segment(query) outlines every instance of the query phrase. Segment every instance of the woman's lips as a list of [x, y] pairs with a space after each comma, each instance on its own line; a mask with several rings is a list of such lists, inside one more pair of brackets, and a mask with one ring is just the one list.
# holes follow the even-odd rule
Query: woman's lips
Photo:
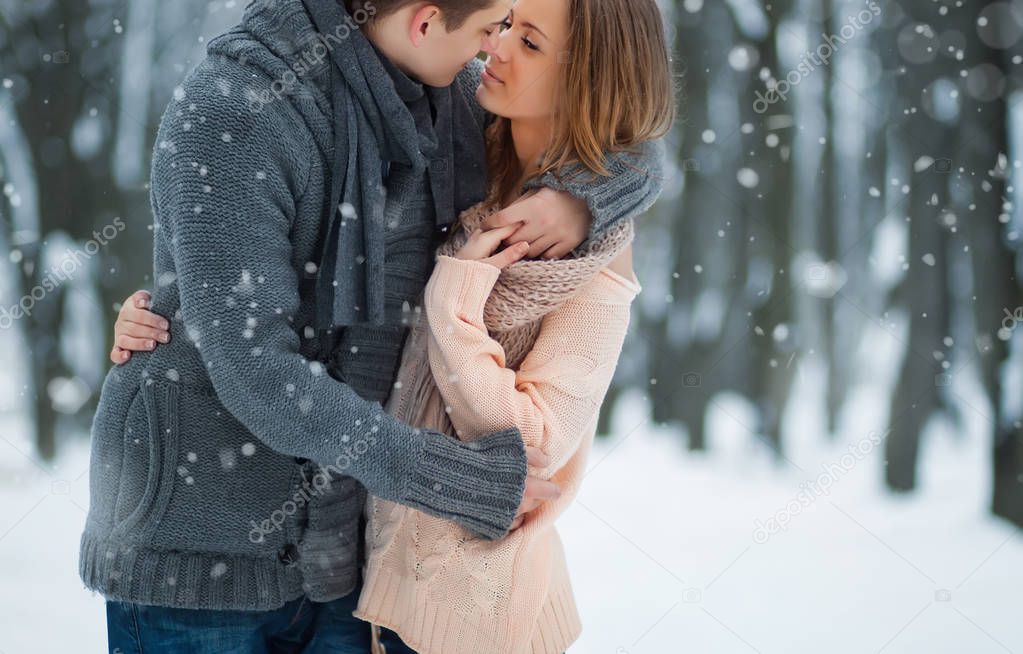
[[481, 75], [481, 79], [485, 82], [491, 82], [501, 84], [505, 83], [501, 79], [494, 74], [492, 70], [489, 66], [485, 66], [483, 71]]

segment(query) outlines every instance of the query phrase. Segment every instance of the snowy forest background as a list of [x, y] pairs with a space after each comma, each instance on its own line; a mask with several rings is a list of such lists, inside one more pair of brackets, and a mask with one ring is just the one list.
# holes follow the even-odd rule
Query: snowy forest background
[[[1023, 577], [1023, 292], [1020, 194], [1023, 152], [1023, 0], [662, 0], [674, 47], [683, 112], [671, 139], [672, 177], [658, 205], [639, 222], [635, 261], [642, 286], [625, 352], [602, 416], [601, 435], [580, 500], [561, 527], [586, 627], [578, 652], [707, 651], [1023, 651], [1018, 619]], [[135, 289], [151, 285], [151, 217], [146, 183], [158, 118], [184, 75], [202, 56], [205, 41], [239, 20], [244, 2], [198, 0], [0, 0], [0, 254], [0, 512], [0, 615], [0, 652], [104, 650], [102, 601], [81, 589], [75, 556], [87, 504], [88, 430], [103, 377], [117, 303]], [[56, 603], [68, 626], [41, 639], [42, 617]]]

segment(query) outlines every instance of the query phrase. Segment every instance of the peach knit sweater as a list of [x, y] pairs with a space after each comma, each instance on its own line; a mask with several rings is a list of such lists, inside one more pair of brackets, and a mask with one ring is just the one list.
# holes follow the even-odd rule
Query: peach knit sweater
[[498, 542], [480, 539], [460, 526], [404, 506], [371, 497], [367, 505], [367, 560], [362, 591], [355, 617], [395, 630], [409, 646], [422, 654], [561, 654], [581, 632], [561, 541], [553, 523], [576, 495], [594, 437], [599, 410], [614, 372], [630, 320], [630, 303], [642, 289], [633, 273], [629, 279], [605, 267], [576, 295], [544, 316], [535, 344], [517, 370], [507, 369], [503, 347], [489, 335], [483, 319], [485, 303], [501, 272], [490, 264], [441, 255], [424, 293], [430, 367], [462, 441], [514, 425], [520, 429], [526, 444], [540, 448], [550, 456], [550, 467], [530, 473], [559, 483], [563, 495], [530, 513], [520, 527]]

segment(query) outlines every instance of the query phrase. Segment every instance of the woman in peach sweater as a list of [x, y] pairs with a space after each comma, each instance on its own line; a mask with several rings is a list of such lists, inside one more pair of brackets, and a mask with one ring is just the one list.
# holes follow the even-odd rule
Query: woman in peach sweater
[[529, 181], [580, 162], [593, 174], [613, 174], [603, 156], [664, 135], [674, 119], [675, 107], [665, 36], [656, 0], [518, 0], [504, 26], [500, 45], [488, 58], [477, 94], [481, 106], [498, 117], [488, 129], [490, 197], [461, 215], [450, 239], [440, 247], [435, 268], [422, 296], [422, 310], [406, 341], [397, 381], [386, 410], [411, 425], [443, 431], [466, 441], [512, 426], [519, 428], [525, 443], [547, 453], [548, 467], [531, 473], [559, 484], [562, 494], [522, 516], [502, 541], [484, 541], [462, 527], [407, 507], [371, 497], [366, 508], [366, 566], [356, 616], [373, 624], [375, 650], [393, 654], [555, 654], [565, 651], [582, 630], [555, 521], [576, 495], [596, 429], [599, 410], [616, 367], [629, 322], [631, 301], [642, 290], [632, 270], [633, 222], [624, 220], [560, 260], [523, 259], [531, 245], [523, 242], [500, 250], [520, 224], [486, 229], [497, 210], [514, 202]]
[[580, 161], [594, 174], [614, 174], [603, 168], [603, 155], [663, 135], [674, 118], [672, 80], [660, 16], [654, 0], [518, 0], [504, 28], [499, 47], [489, 56], [477, 94], [482, 106], [498, 117], [488, 130], [491, 197], [463, 214], [452, 237], [442, 245], [423, 298], [423, 315], [407, 340], [397, 382], [386, 406], [389, 412], [412, 425], [444, 431], [467, 441], [510, 426], [518, 427], [526, 444], [546, 451], [550, 465], [534, 474], [558, 483], [563, 493], [527, 514], [502, 541], [482, 540], [464, 528], [407, 507], [370, 497], [367, 509], [367, 565], [356, 616], [382, 627], [374, 641], [389, 654], [555, 654], [564, 651], [580, 635], [581, 623], [573, 598], [562, 545], [553, 523], [577, 494], [595, 431], [600, 407], [615, 370], [629, 322], [631, 302], [641, 288], [633, 272], [631, 258], [632, 222], [625, 220], [561, 260], [521, 260], [530, 244], [521, 243], [496, 251], [518, 225], [486, 230], [488, 217], [515, 200], [528, 180]]

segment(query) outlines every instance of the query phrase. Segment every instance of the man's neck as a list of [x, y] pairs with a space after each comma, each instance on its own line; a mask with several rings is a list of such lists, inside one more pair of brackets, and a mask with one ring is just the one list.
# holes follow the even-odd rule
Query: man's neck
[[394, 16], [389, 16], [380, 20], [372, 20], [362, 27], [365, 36], [381, 55], [411, 79], [420, 82], [403, 61], [402, 50], [394, 39], [390, 37], [397, 33], [394, 25], [388, 25], [388, 21], [394, 20]]

